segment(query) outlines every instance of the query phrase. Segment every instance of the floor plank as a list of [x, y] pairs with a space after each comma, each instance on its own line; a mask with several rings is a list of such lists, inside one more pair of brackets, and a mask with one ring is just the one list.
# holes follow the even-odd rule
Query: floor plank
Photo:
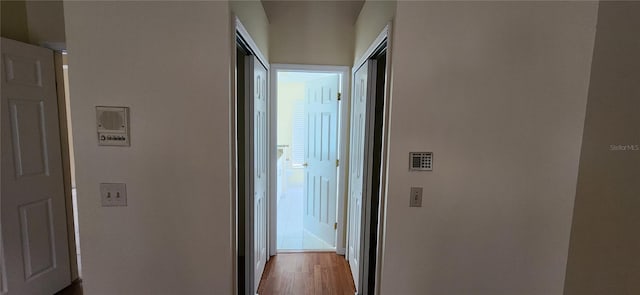
[[272, 257], [266, 266], [258, 290], [259, 295], [353, 295], [355, 292], [355, 288], [347, 261], [341, 256], [328, 252], [320, 252], [316, 253], [282, 253]]
[[79, 280], [75, 280], [71, 285], [57, 293], [54, 295], [83, 295], [83, 291], [81, 281]]

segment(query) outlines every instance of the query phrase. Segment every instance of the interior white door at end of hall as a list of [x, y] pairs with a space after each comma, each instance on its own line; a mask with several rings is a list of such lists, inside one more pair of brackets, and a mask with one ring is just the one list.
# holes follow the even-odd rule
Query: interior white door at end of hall
[[303, 228], [332, 247], [336, 247], [337, 195], [338, 123], [338, 101], [340, 76], [337, 74], [311, 81], [306, 83], [305, 95], [305, 163], [303, 199]]

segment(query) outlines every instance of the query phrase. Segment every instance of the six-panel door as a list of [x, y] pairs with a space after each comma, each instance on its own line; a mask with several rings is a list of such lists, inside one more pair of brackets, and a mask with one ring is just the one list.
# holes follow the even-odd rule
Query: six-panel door
[[36, 294], [50, 295], [70, 284], [70, 271], [62, 165], [53, 54], [50, 50], [2, 38], [1, 64], [2, 77], [1, 114], [1, 175], [2, 179], [1, 198], [1, 238], [3, 249], [0, 271], [0, 294]]
[[327, 243], [330, 247], [335, 247], [336, 233], [335, 225], [336, 221], [337, 175], [337, 142], [338, 106], [339, 76], [338, 74], [305, 83], [305, 168], [303, 202], [303, 224], [306, 231]]
[[368, 82], [368, 70], [369, 66], [366, 62], [361, 68], [356, 71], [354, 82], [354, 95], [351, 106], [351, 120], [350, 124], [351, 128], [350, 139], [350, 161], [349, 186], [348, 217], [349, 221], [348, 228], [348, 258], [355, 285], [359, 287], [359, 282], [361, 251], [362, 208], [363, 194], [364, 172], [365, 132], [366, 115]]

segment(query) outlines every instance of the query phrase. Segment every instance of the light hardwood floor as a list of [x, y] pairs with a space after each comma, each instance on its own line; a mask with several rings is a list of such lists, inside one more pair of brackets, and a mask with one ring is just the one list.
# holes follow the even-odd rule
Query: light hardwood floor
[[[330, 252], [318, 252], [316, 253], [282, 253], [275, 256], [267, 263], [258, 291], [260, 295], [330, 295], [352, 295], [356, 292], [348, 263], [344, 256], [340, 256]], [[55, 295], [83, 295], [82, 284], [78, 281]]]
[[57, 293], [54, 295], [83, 295], [83, 293], [82, 284], [80, 280], [75, 280], [71, 285]]
[[338, 294], [341, 295], [345, 294], [354, 295], [355, 289], [348, 263], [344, 257], [330, 252], [318, 252], [316, 253], [282, 253], [275, 256], [267, 263], [258, 290], [259, 295], [286, 295], [290, 294], [303, 295], [317, 294], [328, 295]]

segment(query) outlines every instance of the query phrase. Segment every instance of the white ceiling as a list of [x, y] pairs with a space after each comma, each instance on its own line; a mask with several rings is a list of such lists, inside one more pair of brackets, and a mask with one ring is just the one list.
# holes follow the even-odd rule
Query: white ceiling
[[270, 22], [277, 20], [280, 16], [286, 16], [294, 8], [307, 7], [311, 9], [319, 7], [330, 7], [335, 8], [340, 14], [349, 19], [352, 24], [355, 24], [358, 16], [364, 4], [365, 0], [290, 0], [286, 1], [280, 0], [261, 0], [266, 14]]

